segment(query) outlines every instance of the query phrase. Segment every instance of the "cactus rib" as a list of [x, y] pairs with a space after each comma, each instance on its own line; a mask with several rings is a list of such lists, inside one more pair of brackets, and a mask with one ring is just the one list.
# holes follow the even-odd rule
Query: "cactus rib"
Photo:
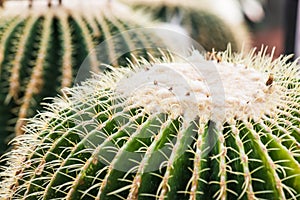
[[8, 21], [8, 26], [5, 30], [1, 36], [0, 54], [0, 65], [1, 63], [0, 68], [1, 66], [0, 71], [1, 69], [0, 74], [1, 76], [2, 68], [1, 70], [3, 64], [2, 64], [4, 57], [3, 55], [5, 54], [5, 48], [2, 48], [6, 46], [5, 43], [7, 43], [7, 41], [10, 35], [15, 29], [18, 23], [19, 23], [21, 22], [17, 19], [15, 19], [13, 20], [9, 22]]
[[12, 67], [11, 74], [12, 74], [9, 81], [10, 82], [9, 91], [7, 97], [8, 99], [5, 101], [10, 101], [11, 97], [12, 98], [16, 101], [18, 99], [18, 95], [20, 87], [20, 77], [21, 61], [22, 61], [25, 49], [24, 48], [26, 44], [33, 27], [35, 20], [36, 22], [36, 17], [33, 16], [32, 18], [28, 19], [28, 21], [25, 26], [23, 34], [23, 37], [21, 38], [17, 48], [18, 49], [15, 56], [14, 60], [12, 62], [13, 66]]
[[68, 25], [68, 19], [67, 15], [64, 13], [60, 13], [58, 16], [60, 22], [61, 30], [63, 45], [63, 50], [62, 67], [63, 65], [62, 74], [62, 82], [61, 87], [63, 88], [72, 86], [71, 85], [73, 76], [72, 65], [72, 52], [74, 51], [73, 49], [71, 35], [71, 31]]
[[90, 34], [89, 33], [88, 29], [85, 23], [83, 22], [82, 17], [74, 13], [73, 14], [72, 16], [77, 23], [81, 30], [84, 37], [84, 40], [87, 47], [88, 52], [90, 52], [89, 57], [90, 59], [91, 71], [98, 72], [99, 72], [99, 67], [98, 69], [99, 63], [99, 62], [97, 58], [96, 52], [93, 50], [94, 48], [93, 40]]
[[20, 110], [17, 123], [16, 126], [16, 134], [17, 136], [22, 134], [21, 128], [24, 123], [23, 119], [24, 120], [27, 116], [28, 111], [29, 112], [30, 105], [32, 101], [32, 98], [34, 95], [39, 93], [43, 86], [43, 70], [45, 59], [47, 52], [47, 43], [48, 43], [50, 39], [51, 25], [53, 12], [52, 14], [51, 12], [45, 16], [45, 20], [40, 43], [41, 48], [39, 50], [37, 55], [37, 59], [35, 63], [35, 67], [32, 69], [32, 73], [30, 79], [30, 80], [25, 91], [24, 99], [22, 99], [22, 105], [20, 106]]

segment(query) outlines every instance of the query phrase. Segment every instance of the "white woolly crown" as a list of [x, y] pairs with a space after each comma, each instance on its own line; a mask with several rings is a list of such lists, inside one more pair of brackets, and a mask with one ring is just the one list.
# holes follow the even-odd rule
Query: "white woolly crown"
[[155, 113], [166, 112], [175, 118], [181, 115], [192, 120], [197, 117], [204, 118], [223, 123], [227, 119], [235, 118], [240, 120], [249, 118], [260, 119], [262, 114], [272, 114], [275, 105], [279, 103], [281, 92], [280, 87], [276, 81], [271, 83], [267, 84], [268, 79], [273, 77], [272, 72], [256, 69], [248, 67], [244, 64], [212, 61], [207, 61], [195, 50], [192, 55], [186, 61], [174, 63], [164, 63], [151, 65], [144, 65], [142, 69], [138, 69], [127, 77], [121, 79], [116, 88], [117, 92], [130, 99], [129, 103], [136, 107], [143, 107], [150, 113]]

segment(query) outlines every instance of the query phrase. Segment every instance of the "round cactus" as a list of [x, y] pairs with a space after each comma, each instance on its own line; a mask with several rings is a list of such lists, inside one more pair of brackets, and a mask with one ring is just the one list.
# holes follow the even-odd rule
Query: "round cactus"
[[25, 129], [27, 133], [15, 139], [17, 147], [8, 154], [8, 165], [2, 175], [0, 198], [9, 199], [170, 199], [299, 199], [300, 195], [300, 97], [299, 66], [297, 62], [287, 63], [288, 57], [281, 57], [273, 60], [272, 56], [267, 56], [263, 50], [257, 54], [234, 54], [228, 50], [224, 52], [206, 54], [206, 58], [195, 52], [185, 61], [170, 62], [166, 59], [152, 63], [145, 62], [128, 68], [120, 68], [103, 75], [96, 75], [79, 86], [64, 90], [63, 96], [47, 106], [47, 110], [30, 119]]
[[[1, 137], [0, 154], [6, 147], [5, 138], [13, 133], [18, 135], [23, 133], [21, 127], [24, 123], [23, 118], [32, 117], [40, 107], [40, 102], [46, 97], [55, 96], [62, 88], [71, 86], [81, 65], [84, 60], [90, 68], [86, 70], [97, 72], [101, 63], [110, 64], [117, 66], [126, 66], [128, 60], [133, 58], [131, 55], [147, 57], [147, 55], [142, 49], [145, 47], [157, 46], [158, 42], [162, 47], [164, 42], [153, 34], [139, 32], [134, 35], [123, 36], [119, 41], [109, 40], [112, 36], [130, 29], [138, 28], [151, 23], [146, 19], [141, 18], [137, 21], [130, 11], [116, 4], [109, 2], [98, 9], [97, 8], [82, 12], [77, 9], [60, 7], [51, 9], [36, 6], [30, 10], [25, 9], [25, 11], [16, 14], [12, 8], [8, 8], [3, 11], [0, 22], [0, 110], [1, 114], [0, 120], [0, 129]], [[125, 55], [115, 56], [121, 49], [125, 51]], [[98, 47], [103, 41], [107, 41], [106, 46]]]
[[151, 14], [152, 18], [162, 21], [180, 25], [185, 28], [189, 35], [206, 49], [209, 51], [213, 48], [217, 50], [226, 50], [228, 43], [231, 43], [232, 50], [236, 51], [242, 48], [243, 45], [249, 45], [249, 37], [245, 26], [241, 25], [240, 26], [234, 25], [234, 26], [222, 19], [210, 9], [203, 5], [208, 3], [206, 2], [197, 1], [191, 0], [187, 1], [169, 0], [147, 1], [149, 0], [122, 0], [135, 8], [140, 9]]

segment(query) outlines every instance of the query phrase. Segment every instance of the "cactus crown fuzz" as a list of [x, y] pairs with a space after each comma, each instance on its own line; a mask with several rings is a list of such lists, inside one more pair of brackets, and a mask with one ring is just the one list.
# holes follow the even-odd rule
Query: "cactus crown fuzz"
[[[273, 60], [272, 56], [266, 55], [266, 48], [256, 54], [232, 53], [229, 48], [226, 52], [210, 53], [203, 57], [194, 51], [191, 57], [185, 60], [169, 61], [165, 59], [151, 63], [143, 61], [128, 68], [113, 69], [105, 74], [96, 75], [78, 86], [64, 90], [63, 97], [55, 98], [53, 103], [47, 104], [46, 110], [32, 118], [25, 127], [26, 134], [16, 138], [14, 141], [18, 147], [10, 152], [7, 159], [8, 165], [2, 174], [0, 197], [12, 199], [178, 199], [299, 199], [300, 191], [300, 104], [299, 97], [300, 89], [299, 74], [297, 62], [287, 63], [288, 58], [283, 56]], [[219, 88], [220, 81], [223, 89]]]
[[[268, 85], [265, 83], [272, 72], [262, 73], [254, 69], [241, 64], [211, 62], [205, 62], [203, 57], [196, 51], [187, 61], [187, 63], [166, 63], [154, 65], [151, 69], [142, 70], [135, 73], [127, 79], [120, 81], [117, 91], [131, 99], [132, 106], [141, 106], [151, 113], [156, 112], [166, 112], [175, 117], [182, 115], [186, 118], [188, 116], [192, 119], [205, 116], [205, 118], [218, 117], [211, 120], [222, 122], [226, 119], [235, 118], [241, 119], [246, 118], [260, 118], [262, 114], [268, 113], [272, 113], [272, 106], [277, 103], [280, 90], [274, 84]], [[146, 80], [154, 83], [151, 86], [147, 85], [144, 87]], [[236, 85], [243, 85], [246, 87], [242, 90]]]

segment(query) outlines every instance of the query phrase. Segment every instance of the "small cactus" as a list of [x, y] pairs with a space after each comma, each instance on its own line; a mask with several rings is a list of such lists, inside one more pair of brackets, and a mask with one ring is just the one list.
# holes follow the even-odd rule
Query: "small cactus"
[[180, 1], [176, 0], [159, 0], [155, 1], [143, 0], [122, 0], [126, 3], [137, 9], [140, 9], [146, 13], [150, 13], [153, 18], [160, 21], [180, 25], [185, 29], [192, 38], [204, 47], [204, 49], [209, 51], [214, 48], [219, 51], [227, 49], [227, 44], [231, 42], [232, 50], [237, 51], [241, 49], [243, 45], [248, 46], [250, 42], [249, 36], [245, 26], [241, 25], [239, 26], [235, 25], [234, 27], [218, 16], [210, 9], [208, 9], [202, 4], [206, 4], [205, 1], [197, 0]]
[[[0, 112], [2, 113], [0, 117], [0, 131], [1, 135], [0, 154], [6, 149], [6, 138], [13, 133], [19, 135], [24, 132], [20, 129], [24, 123], [23, 118], [32, 117], [40, 107], [40, 102], [46, 97], [55, 96], [62, 88], [71, 86], [83, 61], [88, 56], [87, 61], [90, 67], [90, 70], [95, 72], [100, 69], [97, 67], [103, 62], [110, 61], [113, 66], [124, 66], [128, 63], [127, 58], [132, 59], [130, 52], [138, 57], [141, 55], [147, 56], [143, 51], [135, 49], [146, 47], [155, 46], [158, 42], [162, 47], [163, 42], [157, 36], [144, 34], [140, 32], [134, 35], [122, 38], [124, 40], [117, 43], [108, 43], [105, 49], [99, 49], [97, 45], [113, 36], [126, 30], [142, 27], [144, 22], [151, 24], [146, 20], [135, 20], [131, 12], [116, 9], [117, 5], [113, 4], [108, 6], [106, 5], [96, 11], [93, 9], [87, 12], [60, 7], [51, 9], [40, 8], [36, 7], [31, 10], [26, 10], [20, 14], [4, 14], [0, 21]], [[126, 54], [115, 60], [114, 56], [120, 49], [127, 50]], [[7, 9], [5, 13], [10, 13]], [[94, 49], [95, 47], [96, 51], [90, 51]]]
[[32, 118], [25, 128], [26, 134], [15, 139], [17, 147], [8, 154], [8, 165], [2, 175], [0, 197], [7, 199], [174, 199], [289, 199], [296, 200], [300, 198], [300, 99], [299, 66], [297, 62], [287, 63], [288, 57], [283, 56], [274, 60], [262, 50], [257, 54], [235, 54], [228, 50], [224, 52], [206, 54], [206, 60], [196, 52], [185, 62], [158, 61], [153, 63], [142, 63], [131, 68], [120, 68], [101, 76], [96, 75], [79, 86], [64, 90], [64, 95], [48, 105], [46, 110]]

